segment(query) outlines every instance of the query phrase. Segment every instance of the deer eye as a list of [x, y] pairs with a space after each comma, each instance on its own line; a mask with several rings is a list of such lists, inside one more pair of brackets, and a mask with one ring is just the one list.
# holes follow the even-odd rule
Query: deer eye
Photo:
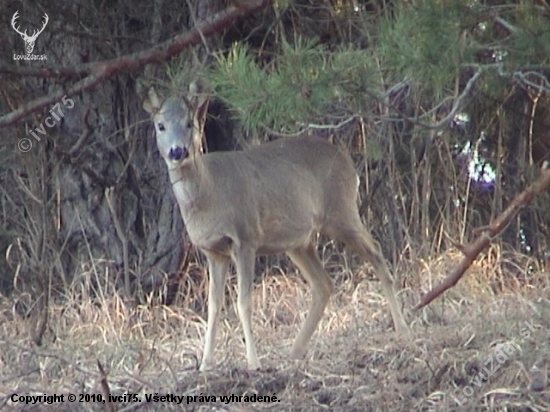
[[165, 131], [165, 127], [163, 123], [158, 123], [158, 130], [161, 131]]
[[190, 120], [187, 124], [187, 128], [190, 129], [194, 126], [193, 125], [191, 121]]

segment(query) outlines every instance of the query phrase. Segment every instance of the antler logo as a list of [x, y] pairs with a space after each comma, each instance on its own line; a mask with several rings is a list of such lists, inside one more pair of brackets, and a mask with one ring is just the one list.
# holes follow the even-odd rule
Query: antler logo
[[16, 28], [16, 21], [18, 17], [18, 11], [16, 11], [12, 18], [11, 24], [13, 28], [17, 33], [21, 35], [24, 41], [27, 55], [31, 54], [34, 48], [35, 42], [38, 36], [44, 29], [49, 21], [49, 17], [45, 12], [44, 16], [45, 20], [41, 29], [39, 30], [34, 30], [34, 32], [31, 36], [27, 35], [27, 30], [21, 32], [17, 26]]

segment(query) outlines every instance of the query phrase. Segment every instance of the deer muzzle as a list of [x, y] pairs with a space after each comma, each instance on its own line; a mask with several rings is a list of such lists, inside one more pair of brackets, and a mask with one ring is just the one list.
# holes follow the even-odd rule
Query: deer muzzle
[[171, 147], [168, 155], [170, 160], [174, 161], [178, 161], [183, 160], [187, 158], [189, 154], [188, 150], [186, 148], [178, 147]]

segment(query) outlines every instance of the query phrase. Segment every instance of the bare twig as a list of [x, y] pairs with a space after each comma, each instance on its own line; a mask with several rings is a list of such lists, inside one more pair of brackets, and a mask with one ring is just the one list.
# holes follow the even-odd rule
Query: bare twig
[[[550, 93], [550, 83], [544, 75], [538, 72], [534, 71], [522, 72], [518, 71], [513, 73], [514, 78], [518, 79], [521, 82], [541, 92]], [[535, 83], [527, 77], [531, 76], [540, 81], [540, 84]]]
[[463, 91], [455, 100], [450, 112], [442, 119], [438, 122], [434, 124], [427, 126], [430, 129], [438, 129], [446, 125], [454, 119], [459, 110], [463, 108], [463, 103], [466, 97], [468, 97], [471, 91], [478, 79], [482, 75], [482, 70], [477, 70], [474, 74], [468, 81]]
[[[436, 111], [450, 99], [454, 99], [453, 105], [449, 113], [442, 119], [436, 123], [425, 123], [415, 118], [410, 117], [404, 113], [392, 103], [385, 101], [384, 103], [399, 115], [399, 121], [405, 120], [426, 129], [434, 130], [435, 129], [440, 129], [444, 127], [455, 118], [456, 114], [464, 107], [464, 103], [466, 99], [470, 94], [475, 85], [486, 68], [477, 66], [477, 70], [468, 81], [461, 94], [455, 98], [451, 97], [446, 98], [435, 107], [429, 110], [423, 117], [425, 117]], [[406, 82], [402, 82], [391, 88], [386, 94], [386, 98], [395, 90], [407, 85]], [[377, 99], [381, 98], [372, 93], [367, 90], [366, 93]]]

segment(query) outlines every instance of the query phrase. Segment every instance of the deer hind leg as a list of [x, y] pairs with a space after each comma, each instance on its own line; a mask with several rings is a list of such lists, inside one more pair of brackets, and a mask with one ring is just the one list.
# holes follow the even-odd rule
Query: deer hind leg
[[331, 279], [324, 269], [317, 255], [313, 245], [309, 245], [308, 247], [291, 250], [287, 254], [306, 279], [312, 290], [312, 304], [305, 321], [298, 335], [295, 340], [290, 353], [291, 358], [297, 358], [301, 357], [305, 354], [308, 343], [318, 324], [333, 291], [333, 285]]
[[392, 316], [395, 329], [398, 334], [408, 334], [409, 330], [397, 300], [394, 288], [393, 279], [386, 262], [380, 250], [379, 244], [372, 237], [364, 227], [358, 215], [351, 221], [338, 225], [335, 224], [326, 230], [327, 234], [342, 242], [372, 264], [379, 279]]
[[238, 298], [237, 307], [244, 334], [248, 368], [254, 370], [262, 368], [257, 355], [252, 329], [252, 297], [254, 274], [255, 252], [247, 248], [242, 248], [235, 254], [235, 258], [238, 286]]
[[201, 363], [200, 370], [204, 371], [214, 367], [214, 359], [215, 341], [219, 317], [219, 313], [223, 303], [226, 278], [229, 267], [229, 259], [225, 257], [210, 253], [206, 253], [209, 269], [209, 283], [208, 306], [208, 315], [203, 357]]

